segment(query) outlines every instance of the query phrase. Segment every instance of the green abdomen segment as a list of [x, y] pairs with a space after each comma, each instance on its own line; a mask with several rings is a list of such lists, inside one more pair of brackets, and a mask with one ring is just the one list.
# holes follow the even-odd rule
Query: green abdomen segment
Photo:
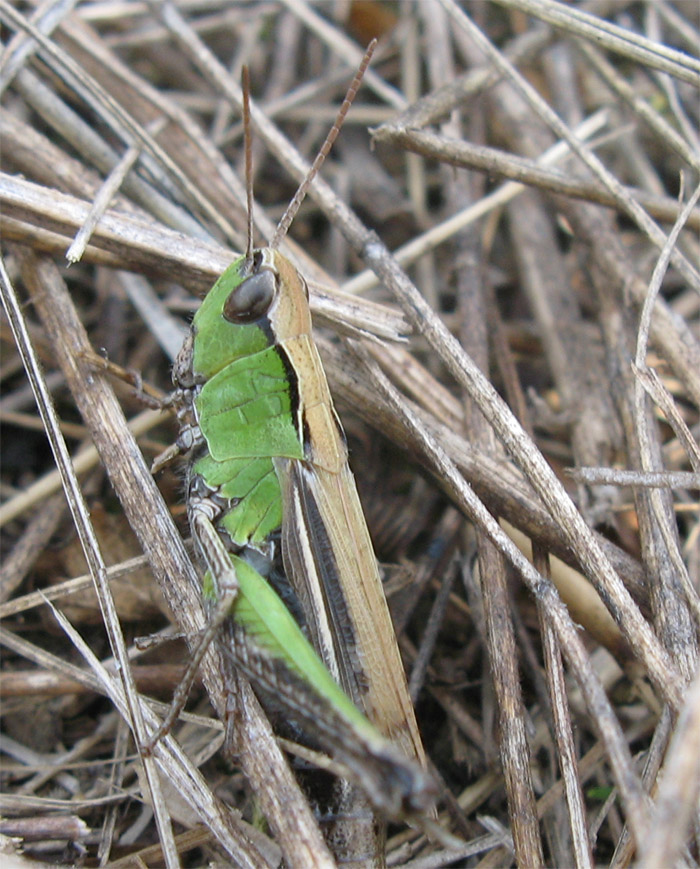
[[303, 447], [296, 420], [297, 410], [295, 378], [286, 361], [283, 348], [272, 346], [260, 352], [232, 362], [205, 383], [195, 401], [199, 425], [212, 457], [218, 461], [245, 456], [303, 458]]
[[272, 462], [272, 457], [303, 458], [303, 447], [297, 425], [295, 377], [291, 376], [283, 349], [274, 346], [230, 363], [205, 383], [195, 401], [198, 422], [209, 452], [194, 463], [193, 471], [231, 503], [220, 523], [237, 546], [261, 544], [282, 525], [282, 501], [280, 487]]
[[217, 461], [210, 455], [205, 455], [193, 464], [193, 473], [202, 477], [210, 488], [218, 488], [220, 495], [232, 502], [219, 523], [228, 533], [233, 543], [240, 547], [250, 544], [261, 545], [282, 524], [282, 507], [280, 485], [270, 458], [253, 458], [247, 457]]

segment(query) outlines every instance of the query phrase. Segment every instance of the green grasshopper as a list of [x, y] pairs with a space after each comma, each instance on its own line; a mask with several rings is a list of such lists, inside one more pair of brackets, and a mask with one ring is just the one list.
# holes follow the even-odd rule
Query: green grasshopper
[[[179, 453], [187, 457], [187, 508], [192, 534], [206, 569], [204, 592], [214, 614], [192, 666], [196, 668], [206, 645], [223, 624], [231, 638], [230, 654], [264, 701], [272, 699], [314, 743], [341, 765], [344, 776], [360, 787], [373, 809], [390, 818], [419, 816], [431, 808], [435, 788], [425, 770], [425, 759], [373, 550], [348, 461], [345, 436], [333, 406], [323, 367], [312, 337], [307, 284], [294, 266], [276, 249], [330, 147], [370, 58], [366, 56], [322, 150], [282, 219], [270, 247], [253, 249], [250, 180], [248, 250], [228, 267], [203, 300], [175, 365], [173, 402], [181, 425], [177, 443], [155, 464], [159, 466]], [[301, 606], [311, 643], [267, 579], [283, 572]], [[244, 117], [250, 157], [247, 72], [244, 76]], [[362, 806], [363, 797], [343, 801], [344, 811]]]

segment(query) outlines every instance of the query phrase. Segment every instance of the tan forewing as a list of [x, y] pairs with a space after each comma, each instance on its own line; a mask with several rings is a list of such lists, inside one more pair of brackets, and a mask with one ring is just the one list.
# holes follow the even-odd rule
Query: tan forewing
[[284, 352], [295, 377], [298, 400], [298, 430], [303, 433], [305, 461], [275, 459], [283, 494], [283, 555], [286, 573], [301, 601], [312, 640], [329, 670], [377, 728], [400, 746], [407, 756], [425, 763], [425, 757], [374, 553], [352, 474], [348, 466], [345, 439], [332, 402], [321, 360], [312, 338], [306, 286], [296, 268], [277, 251], [266, 253], [278, 274], [280, 291], [270, 320], [280, 352]]
[[401, 748], [407, 756], [425, 764], [425, 757], [388, 608], [380, 579], [376, 560], [352, 474], [347, 465], [335, 473], [304, 463], [292, 462], [284, 484], [285, 520], [283, 527], [283, 551], [286, 571], [307, 613], [308, 627], [331, 672], [337, 674], [342, 686], [380, 731]]

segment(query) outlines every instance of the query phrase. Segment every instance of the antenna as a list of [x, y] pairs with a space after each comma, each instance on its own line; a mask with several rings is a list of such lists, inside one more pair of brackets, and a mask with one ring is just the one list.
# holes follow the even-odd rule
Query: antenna
[[243, 65], [242, 70], [243, 116], [245, 167], [245, 177], [247, 208], [247, 241], [245, 259], [245, 271], [249, 271], [253, 260], [253, 189], [252, 156], [252, 140], [250, 110], [250, 79], [248, 65]]
[[335, 121], [306, 176], [300, 185], [278, 224], [270, 244], [270, 249], [276, 249], [284, 238], [298, 210], [301, 205], [312, 182], [322, 165], [339, 133], [348, 111], [355, 97], [377, 44], [377, 39], [373, 39], [368, 46], [358, 69], [350, 85], [336, 117]]

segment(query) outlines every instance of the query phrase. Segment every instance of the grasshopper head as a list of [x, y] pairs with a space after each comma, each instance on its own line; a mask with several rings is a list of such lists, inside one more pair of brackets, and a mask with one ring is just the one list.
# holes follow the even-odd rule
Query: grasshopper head
[[251, 259], [242, 258], [230, 267], [237, 268], [238, 279], [223, 302], [221, 313], [224, 320], [235, 325], [257, 324], [267, 332], [271, 343], [282, 342], [288, 338], [311, 333], [311, 323], [308, 307], [308, 289], [306, 283], [292, 263], [279, 252], [270, 248], [254, 249]]
[[241, 267], [242, 280], [232, 290], [223, 304], [222, 313], [225, 320], [233, 324], [242, 325], [252, 323], [268, 314], [275, 300], [279, 290], [279, 274], [274, 265], [274, 257], [265, 256], [270, 253], [269, 249], [256, 249], [249, 263], [244, 257]]
[[236, 359], [253, 354], [275, 344], [282, 343], [289, 338], [311, 333], [311, 323], [308, 305], [308, 291], [305, 282], [296, 269], [281, 253], [270, 248], [260, 248], [253, 251], [250, 257], [242, 256], [231, 264], [208, 293], [193, 320], [193, 371], [196, 380], [202, 381], [212, 376]]

